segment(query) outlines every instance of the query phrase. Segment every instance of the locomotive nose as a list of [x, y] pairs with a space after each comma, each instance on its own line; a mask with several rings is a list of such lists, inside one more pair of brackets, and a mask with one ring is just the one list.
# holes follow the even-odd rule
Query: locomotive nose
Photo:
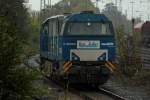
[[71, 61], [104, 61], [108, 60], [108, 54], [107, 50], [71, 50], [70, 56], [71, 55], [70, 57]]
[[64, 37], [63, 41], [62, 42], [63, 46], [62, 49], [63, 59], [66, 61], [106, 61], [111, 60], [111, 61], [115, 58], [114, 54], [115, 56], [115, 45], [113, 37], [109, 36], [111, 37], [101, 36], [77, 36], [75, 37], [71, 36], [67, 36], [69, 37]]
[[100, 46], [100, 40], [77, 40], [77, 48], [75, 49], [70, 50], [70, 60], [73, 61], [104, 61], [108, 60], [108, 51], [106, 50], [101, 49]]

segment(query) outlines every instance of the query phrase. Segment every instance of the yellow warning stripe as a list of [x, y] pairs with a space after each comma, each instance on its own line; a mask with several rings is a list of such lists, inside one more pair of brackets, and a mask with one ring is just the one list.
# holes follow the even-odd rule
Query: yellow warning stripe
[[73, 63], [70, 63], [67, 68], [64, 69], [64, 73], [65, 73], [71, 68], [72, 64]]
[[114, 71], [106, 62], [105, 65], [111, 72], [115, 72]]
[[107, 61], [107, 62], [114, 71], [116, 68], [110, 61]]
[[69, 61], [67, 62], [63, 65], [64, 70], [66, 67], [68, 67], [68, 65], [72, 62]]

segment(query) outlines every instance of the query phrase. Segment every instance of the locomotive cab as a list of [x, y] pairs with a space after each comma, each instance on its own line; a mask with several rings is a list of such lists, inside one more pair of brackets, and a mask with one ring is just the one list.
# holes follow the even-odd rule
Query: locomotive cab
[[112, 28], [111, 27], [111, 23], [106, 22], [94, 22], [86, 21], [84, 22], [72, 22], [67, 23], [64, 29], [63, 36], [64, 40], [63, 41], [63, 45], [62, 43], [64, 53], [63, 57], [65, 60], [76, 61], [102, 61], [113, 60], [114, 56], [113, 54], [108, 54], [109, 49], [113, 49], [113, 47], [115, 47], [114, 37], [114, 33]]

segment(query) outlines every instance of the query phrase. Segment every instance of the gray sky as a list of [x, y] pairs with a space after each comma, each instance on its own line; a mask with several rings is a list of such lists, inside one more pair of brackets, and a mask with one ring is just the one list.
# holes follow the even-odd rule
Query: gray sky
[[[42, 0], [29, 0], [29, 2], [32, 6], [30, 7], [34, 10], [40, 10], [40, 1]], [[54, 4], [58, 2], [59, 1], [61, 0], [52, 0], [52, 4]]]
[[[136, 17], [141, 15], [141, 18], [145, 20], [148, 20], [148, 14], [150, 17], [150, 12], [149, 8], [150, 9], [150, 0], [126, 0], [122, 0], [122, 5], [121, 3], [122, 7], [122, 11], [123, 13], [128, 15], [128, 18], [131, 18], [132, 16], [132, 6], [131, 2], [133, 1], [134, 2], [133, 11], [133, 15], [136, 16]], [[40, 10], [40, 0], [29, 0], [30, 5], [31, 3], [31, 8], [34, 10]], [[106, 3], [113, 2], [115, 3], [116, 0], [104, 0], [100, 0], [99, 4], [99, 8], [102, 9], [103, 9]], [[59, 1], [61, 0], [52, 0], [52, 4], [54, 4], [58, 2]], [[119, 1], [121, 0], [117, 0], [118, 1], [117, 5], [119, 8]], [[91, 0], [94, 1], [96, 0]], [[148, 1], [149, 1], [148, 3], [147, 1]], [[141, 2], [142, 1], [144, 2]]]

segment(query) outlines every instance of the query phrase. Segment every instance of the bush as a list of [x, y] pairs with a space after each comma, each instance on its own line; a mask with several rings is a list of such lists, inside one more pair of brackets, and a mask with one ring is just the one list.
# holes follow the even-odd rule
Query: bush
[[140, 55], [139, 50], [140, 52], [139, 42], [140, 44], [140, 39], [138, 33], [134, 33], [133, 36], [125, 35], [124, 31], [123, 33], [123, 28], [119, 28], [116, 33], [117, 43], [117, 49], [118, 59], [117, 59], [119, 63], [119, 69], [121, 73], [127, 77], [133, 77], [141, 68], [142, 67]]
[[35, 77], [34, 78], [32, 72], [27, 69], [23, 68], [17, 68], [15, 69], [10, 69], [10, 70], [7, 74], [7, 76], [2, 79], [1, 86], [2, 93], [1, 94], [1, 99], [3, 100], [12, 100], [12, 99], [11, 98], [13, 97], [14, 99], [13, 100], [24, 100], [28, 100], [30, 98], [27, 96], [32, 96], [33, 92], [33, 89], [32, 82]]

